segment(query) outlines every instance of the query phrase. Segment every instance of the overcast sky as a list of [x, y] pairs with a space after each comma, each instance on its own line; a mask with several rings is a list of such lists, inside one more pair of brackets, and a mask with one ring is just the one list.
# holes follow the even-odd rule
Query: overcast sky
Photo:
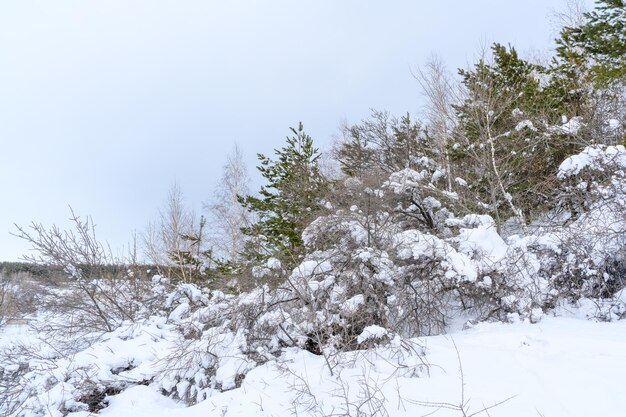
[[129, 242], [132, 231], [141, 232], [162, 204], [168, 189], [175, 180], [180, 185], [190, 206], [199, 210], [203, 201], [208, 201], [226, 156], [236, 142], [245, 153], [249, 171], [253, 175], [257, 151], [268, 154], [282, 145], [290, 127], [301, 121], [320, 147], [328, 146], [342, 121], [356, 122], [369, 114], [370, 108], [385, 109], [396, 114], [420, 112], [419, 86], [410, 73], [436, 51], [451, 69], [471, 64], [481, 46], [495, 41], [514, 44], [521, 52], [550, 49], [555, 32], [549, 13], [564, 8], [564, 0], [346, 1], [335, 0], [295, 1], [227, 1], [157, 0], [55, 1], [4, 0], [0, 2], [0, 260], [16, 260], [29, 249], [27, 245], [9, 234], [14, 223], [26, 225], [33, 221], [66, 226], [70, 204], [78, 214], [93, 216], [100, 236], [117, 249]]

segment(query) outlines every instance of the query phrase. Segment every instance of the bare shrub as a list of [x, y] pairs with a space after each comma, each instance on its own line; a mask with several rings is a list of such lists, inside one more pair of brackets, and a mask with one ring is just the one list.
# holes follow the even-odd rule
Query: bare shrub
[[3, 276], [0, 276], [0, 326], [2, 326], [7, 320], [11, 318], [13, 314], [11, 305], [13, 296], [12, 292], [11, 283], [9, 279]]
[[69, 333], [109, 332], [125, 320], [134, 320], [144, 317], [157, 307], [152, 285], [143, 275], [137, 266], [113, 256], [109, 247], [97, 239], [93, 222], [90, 218], [83, 219], [71, 212], [71, 220], [74, 230], [62, 230], [55, 225], [48, 229], [41, 224], [34, 223], [28, 228], [17, 226], [16, 236], [25, 240], [31, 244], [38, 254], [26, 257], [28, 261], [61, 267], [71, 279], [60, 297], [60, 293], [44, 299], [46, 310], [66, 316], [71, 320], [60, 321], [54, 326], [64, 326]]
[[0, 274], [0, 326], [8, 322], [19, 322], [28, 316], [36, 312], [41, 302], [46, 296], [48, 292], [46, 285], [38, 280], [34, 280], [32, 276], [24, 272], [18, 272], [7, 275]]

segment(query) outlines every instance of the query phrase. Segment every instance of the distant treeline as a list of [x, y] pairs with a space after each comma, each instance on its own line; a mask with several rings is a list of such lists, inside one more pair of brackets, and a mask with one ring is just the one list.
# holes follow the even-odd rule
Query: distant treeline
[[0, 275], [12, 275], [20, 273], [23, 273], [38, 277], [45, 277], [65, 274], [62, 268], [57, 266], [23, 262], [0, 262]]
[[[25, 262], [0, 262], [0, 276], [13, 276], [21, 273], [35, 278], [64, 279], [69, 277], [70, 273], [60, 266]], [[131, 270], [135, 278], [149, 278], [152, 274], [156, 274], [158, 268], [153, 265], [96, 265], [83, 265], [79, 267], [84, 270], [88, 269], [92, 271], [95, 267], [103, 276], [116, 276], [127, 275]]]

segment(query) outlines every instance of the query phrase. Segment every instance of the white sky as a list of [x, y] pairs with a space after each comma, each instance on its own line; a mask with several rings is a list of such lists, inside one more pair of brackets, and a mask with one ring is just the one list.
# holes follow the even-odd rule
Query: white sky
[[98, 1], [4, 0], [0, 2], [0, 260], [17, 260], [29, 247], [9, 234], [14, 224], [27, 225], [32, 221], [67, 226], [68, 204], [79, 214], [93, 216], [100, 236], [116, 248], [128, 243], [133, 230], [140, 232], [162, 204], [169, 187], [175, 180], [181, 187], [190, 206], [198, 209], [210, 196], [226, 156], [235, 142], [244, 150], [250, 174], [255, 175], [256, 152], [271, 154], [273, 148], [281, 147], [290, 127], [302, 121], [320, 148], [328, 145], [342, 120], [356, 122], [369, 114], [369, 108], [385, 109], [397, 114], [420, 112], [419, 86], [410, 73], [434, 52], [443, 57], [451, 70], [472, 63], [480, 47], [495, 41], [516, 46], [520, 52], [549, 49], [555, 30], [549, 12], [565, 8], [563, 0], [526, 0], [372, 1], [358, 0], [273, 1], [112, 0]]

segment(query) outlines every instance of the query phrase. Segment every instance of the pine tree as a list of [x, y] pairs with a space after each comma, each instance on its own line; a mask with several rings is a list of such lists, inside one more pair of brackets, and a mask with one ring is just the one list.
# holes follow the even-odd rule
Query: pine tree
[[591, 68], [591, 74], [598, 85], [604, 86], [618, 80], [623, 80], [626, 76], [626, 2], [622, 0], [599, 0], [599, 6], [594, 10], [585, 14], [586, 22], [578, 27], [566, 27], [562, 30], [560, 39], [557, 40], [559, 46], [557, 51], [560, 57], [567, 62], [576, 62], [580, 64], [589, 61]]
[[320, 200], [328, 186], [328, 182], [321, 174], [318, 166], [319, 150], [313, 146], [313, 142], [300, 123], [297, 129], [290, 128], [293, 136], [287, 138], [286, 146], [275, 150], [275, 159], [258, 153], [260, 164], [257, 168], [268, 183], [262, 186], [258, 196], [239, 196], [239, 202], [257, 219], [256, 223], [241, 229], [245, 234], [253, 238], [248, 246], [247, 255], [258, 259], [273, 257], [277, 258], [285, 265], [294, 265], [298, 260], [303, 250], [302, 232], [304, 228], [320, 209]]
[[563, 159], [577, 149], [570, 135], [554, 127], [562, 124], [562, 115], [577, 116], [575, 103], [579, 103], [580, 97], [573, 97], [562, 93], [560, 78], [548, 76], [546, 68], [529, 62], [519, 57], [515, 49], [495, 43], [492, 48], [492, 61], [481, 59], [472, 69], [460, 71], [466, 99], [454, 107], [459, 125], [455, 131], [456, 141], [449, 153], [482, 204], [477, 207], [488, 205], [488, 211], [496, 220], [499, 226], [512, 214], [522, 223], [549, 202], [554, 185], [556, 169]]

